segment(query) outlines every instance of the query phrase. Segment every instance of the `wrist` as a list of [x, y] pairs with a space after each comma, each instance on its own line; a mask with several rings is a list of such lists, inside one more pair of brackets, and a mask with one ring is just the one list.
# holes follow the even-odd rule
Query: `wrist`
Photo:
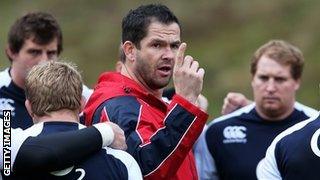
[[102, 137], [102, 147], [105, 147], [110, 145], [110, 143], [111, 145], [114, 139], [114, 135], [115, 136], [113, 131], [111, 127], [108, 123], [100, 123], [92, 125], [99, 131]]
[[196, 100], [197, 102], [197, 97], [195, 96], [190, 96], [192, 95], [187, 96], [179, 95], [184, 98], [191, 103], [197, 106]]
[[193, 96], [195, 95], [181, 93], [177, 90], [176, 89], [176, 94], [182, 97], [191, 103], [195, 105], [196, 105], [196, 103], [198, 96]]

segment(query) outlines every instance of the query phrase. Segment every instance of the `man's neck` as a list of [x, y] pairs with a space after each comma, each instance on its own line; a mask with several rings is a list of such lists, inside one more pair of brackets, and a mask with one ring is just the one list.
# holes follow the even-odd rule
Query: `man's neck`
[[40, 116], [37, 116], [33, 119], [35, 119], [35, 122], [72, 122], [79, 123], [79, 117], [77, 112], [70, 110], [66, 109], [62, 109], [57, 111], [51, 112], [47, 115], [39, 117]]
[[10, 72], [9, 72], [13, 82], [15, 82], [13, 83], [19, 87], [19, 88], [24, 89], [25, 89], [25, 78], [21, 78], [22, 75], [20, 74], [19, 73], [14, 67], [15, 66], [11, 66]]
[[294, 111], [294, 107], [292, 105], [291, 108], [284, 112], [278, 115], [271, 115], [271, 114], [269, 115], [261, 110], [260, 108], [256, 106], [256, 110], [259, 116], [268, 121], [272, 121], [274, 122], [281, 121], [285, 119], [290, 116], [290, 114]]
[[125, 76], [135, 81], [136, 82], [141, 86], [146, 89], [149, 93], [160, 99], [162, 98], [163, 89], [157, 89], [155, 90], [150, 88], [145, 82], [141, 82], [134, 74], [131, 70], [126, 67], [126, 65], [124, 65], [123, 68], [122, 68], [120, 73]]

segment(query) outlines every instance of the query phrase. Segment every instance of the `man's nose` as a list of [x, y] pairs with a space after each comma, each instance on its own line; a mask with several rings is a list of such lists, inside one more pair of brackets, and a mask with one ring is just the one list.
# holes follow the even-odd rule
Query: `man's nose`
[[173, 60], [175, 56], [175, 52], [174, 51], [171, 47], [167, 47], [165, 50], [164, 54], [163, 55], [163, 59]]
[[45, 52], [42, 53], [40, 58], [42, 58], [39, 60], [44, 61], [48, 61], [50, 59], [49, 55]]
[[266, 90], [270, 92], [272, 92], [276, 91], [276, 85], [274, 80], [272, 79], [270, 79], [267, 83], [267, 85]]

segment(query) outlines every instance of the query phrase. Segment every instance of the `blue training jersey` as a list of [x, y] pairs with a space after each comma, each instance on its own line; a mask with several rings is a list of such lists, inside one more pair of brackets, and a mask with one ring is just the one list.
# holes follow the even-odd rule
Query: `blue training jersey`
[[276, 136], [289, 127], [299, 122], [308, 118], [318, 112], [315, 110], [299, 103], [295, 103], [293, 112], [286, 118], [280, 121], [272, 122], [265, 120], [259, 116], [255, 109], [255, 103], [242, 108], [232, 113], [213, 120], [208, 126], [207, 130], [201, 135], [197, 146], [201, 147], [197, 149], [202, 149], [202, 152], [196, 154], [197, 167], [199, 172], [200, 179], [256, 179], [256, 167], [258, 163], [264, 156], [266, 150]]
[[284, 179], [291, 180], [299, 180], [303, 179], [312, 180], [318, 180], [320, 176], [320, 151], [319, 147], [320, 143], [319, 139], [320, 131], [320, 117], [318, 112], [318, 114], [305, 121], [304, 121], [293, 126], [283, 132], [277, 136], [269, 147], [267, 151], [266, 156], [263, 160], [261, 160], [257, 168], [257, 176], [259, 179], [268, 180]]
[[0, 170], [3, 170], [3, 162], [4, 158], [3, 157], [5, 149], [9, 149], [11, 150], [11, 165], [13, 165], [17, 155], [19, 149], [22, 144], [28, 137], [27, 135], [23, 133], [23, 130], [19, 128], [15, 129], [10, 129], [11, 133], [10, 136], [11, 134], [10, 149], [8, 144], [9, 143], [4, 143], [5, 139], [2, 138], [4, 137], [3, 134], [4, 134], [3, 123], [4, 123], [2, 117], [0, 117]]
[[[97, 153], [91, 156], [90, 158], [84, 159], [79, 163], [66, 169], [58, 171], [47, 173], [39, 172], [35, 169], [34, 171], [27, 175], [23, 175], [23, 179], [97, 179], [101, 180], [105, 179], [108, 180], [113, 179], [117, 180], [128, 179], [142, 179], [141, 172], [137, 163], [132, 156], [127, 153], [123, 151], [109, 148], [103, 148]], [[54, 133], [61, 132], [78, 130], [79, 128], [83, 128], [84, 126], [77, 123], [69, 122], [46, 122], [42, 123], [39, 123], [25, 130], [24, 133], [30, 136], [43, 136]], [[12, 178], [19, 178], [18, 175], [13, 174]], [[70, 151], [70, 156], [72, 153]]]
[[[25, 93], [24, 89], [23, 89], [19, 87], [13, 82], [9, 72], [10, 72], [10, 68], [5, 69], [5, 70], [0, 72], [0, 117], [2, 117], [2, 111], [5, 110], [11, 110], [12, 112], [11, 127], [14, 128], [18, 128], [25, 129], [32, 126], [33, 124], [31, 116], [28, 113], [26, 108], [25, 107], [25, 99], [26, 101]], [[83, 86], [83, 90], [82, 95], [87, 99], [89, 98], [93, 91], [84, 85]]]

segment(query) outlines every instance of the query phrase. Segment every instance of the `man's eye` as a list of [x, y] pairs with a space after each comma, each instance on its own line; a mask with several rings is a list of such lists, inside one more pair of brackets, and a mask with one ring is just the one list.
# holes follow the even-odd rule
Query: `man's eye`
[[30, 49], [29, 54], [36, 56], [34, 55], [37, 55], [41, 54], [41, 51], [37, 50], [31, 50]]
[[48, 57], [53, 58], [51, 57], [57, 56], [57, 51], [50, 51], [46, 54], [48, 54]]
[[286, 81], [286, 78], [278, 77], [277, 78], [276, 76], [275, 81], [281, 83]]
[[174, 44], [170, 47], [173, 49], [178, 49], [179, 48], [179, 44]]
[[263, 81], [268, 81], [269, 78], [266, 76], [259, 76], [259, 79]]
[[160, 43], [156, 43], [152, 44], [153, 47], [158, 48], [161, 46]]

